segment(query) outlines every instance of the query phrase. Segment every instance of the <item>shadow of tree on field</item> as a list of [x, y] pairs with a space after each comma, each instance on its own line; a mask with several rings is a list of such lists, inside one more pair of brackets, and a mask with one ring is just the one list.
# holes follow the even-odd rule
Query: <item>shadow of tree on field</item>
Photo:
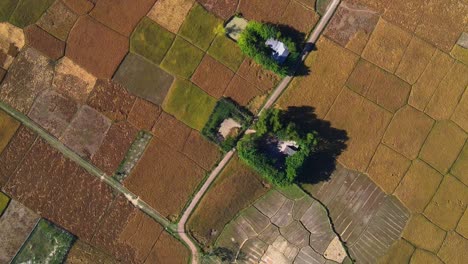
[[319, 135], [319, 143], [317, 148], [313, 155], [305, 162], [297, 180], [298, 183], [307, 183], [312, 184], [329, 180], [331, 175], [336, 168], [336, 159], [347, 147], [346, 141], [348, 140], [347, 131], [331, 127], [330, 122], [323, 120], [317, 118], [314, 107], [304, 106], [299, 107], [288, 107], [286, 113], [286, 118], [296, 124], [300, 133], [304, 134], [311, 131], [316, 131]]

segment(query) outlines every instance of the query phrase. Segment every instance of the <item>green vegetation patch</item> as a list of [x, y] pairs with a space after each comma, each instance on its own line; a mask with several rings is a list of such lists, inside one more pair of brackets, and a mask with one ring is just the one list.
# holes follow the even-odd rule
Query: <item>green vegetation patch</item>
[[170, 90], [163, 105], [163, 109], [177, 118], [189, 126], [199, 131], [201, 131], [205, 124], [208, 120], [216, 104], [216, 100], [204, 92], [192, 83], [184, 80], [176, 80]]
[[0, 22], [8, 21], [11, 15], [15, 9], [19, 1], [20, 0], [4, 0], [0, 1]]
[[56, 0], [20, 0], [16, 8], [11, 16], [9, 20], [10, 23], [21, 28], [23, 28], [34, 23], [39, 20], [42, 15]]
[[[233, 148], [236, 144], [239, 138], [247, 128], [252, 120], [252, 114], [246, 110], [243, 109], [234, 102], [226, 98], [223, 98], [217, 102], [215, 107], [208, 121], [202, 131], [202, 134], [207, 138], [220, 146], [222, 150], [227, 151]], [[220, 134], [219, 129], [223, 121], [230, 118], [234, 120], [241, 125], [241, 128], [236, 130], [234, 133], [230, 133], [226, 139]]]
[[[297, 124], [289, 121], [287, 116], [287, 112], [279, 109], [269, 109], [262, 114], [254, 127], [256, 132], [245, 136], [238, 142], [237, 147], [239, 157], [264, 177], [277, 186], [287, 186], [293, 183], [300, 174], [303, 167], [308, 159], [314, 152], [318, 144], [318, 134], [314, 131], [301, 131]], [[287, 143], [288, 147], [282, 151], [280, 147], [286, 142], [292, 142], [295, 144]]]
[[244, 55], [235, 42], [228, 38], [224, 35], [217, 36], [208, 50], [208, 54], [225, 65], [232, 70], [235, 71], [239, 68], [243, 61], [245, 57]]
[[179, 29], [179, 34], [190, 41], [195, 45], [204, 50], [208, 49], [208, 48], [216, 35], [216, 30], [220, 25], [222, 28], [222, 21], [217, 18], [212, 14], [208, 12], [200, 5], [196, 4], [191, 10], [184, 22], [180, 30]]
[[130, 41], [130, 50], [133, 52], [143, 56], [154, 63], [159, 64], [162, 60], [169, 49], [175, 37], [175, 35], [162, 27], [150, 19], [145, 16], [138, 25], [133, 33], [132, 33]]
[[143, 131], [139, 131], [136, 138], [128, 150], [123, 160], [119, 166], [116, 172], [113, 176], [117, 181], [121, 182], [129, 175], [136, 164], [140, 159], [153, 136], [149, 132]]
[[22, 263], [39, 263], [58, 264], [63, 263], [70, 248], [75, 240], [74, 236], [66, 231], [56, 226], [50, 222], [42, 218], [38, 223], [28, 239], [13, 260], [11, 264]]
[[10, 200], [10, 198], [4, 194], [5, 193], [0, 192], [0, 216], [2, 215], [4, 211], [7, 207]]
[[[297, 46], [290, 37], [285, 36], [274, 26], [250, 20], [245, 29], [241, 34], [238, 41], [238, 44], [242, 52], [267, 69], [281, 76], [285, 76], [289, 74], [293, 74], [299, 58], [300, 53]], [[278, 62], [273, 56], [273, 51], [270, 47], [266, 45], [266, 41], [270, 39], [280, 41], [287, 47], [289, 54], [283, 63]]]
[[161, 64], [161, 67], [169, 72], [188, 79], [193, 73], [201, 61], [204, 55], [203, 51], [194, 46], [185, 40], [179, 37], [177, 37], [174, 42]]

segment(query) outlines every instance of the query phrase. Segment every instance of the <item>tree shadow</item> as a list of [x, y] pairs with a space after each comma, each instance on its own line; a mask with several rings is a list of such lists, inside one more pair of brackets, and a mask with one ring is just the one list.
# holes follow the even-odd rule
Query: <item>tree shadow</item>
[[297, 125], [299, 132], [303, 135], [311, 131], [316, 131], [319, 135], [319, 144], [313, 155], [305, 162], [297, 179], [297, 183], [307, 183], [312, 184], [329, 180], [331, 175], [336, 168], [336, 159], [347, 147], [346, 141], [348, 140], [347, 131], [331, 127], [330, 122], [323, 120], [317, 118], [314, 107], [304, 106], [298, 107], [288, 107], [285, 113], [285, 118]]

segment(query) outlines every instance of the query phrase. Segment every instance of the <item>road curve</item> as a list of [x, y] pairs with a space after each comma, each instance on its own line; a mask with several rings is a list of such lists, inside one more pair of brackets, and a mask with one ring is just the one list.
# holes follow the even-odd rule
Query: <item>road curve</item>
[[[212, 183], [232, 157], [235, 152], [234, 148], [224, 156], [222, 160], [212, 172], [191, 201], [189, 205], [185, 210], [177, 226], [177, 232], [179, 232], [180, 238], [188, 245], [192, 255], [191, 264], [198, 264], [200, 256], [198, 248], [194, 241], [189, 237], [185, 228], [187, 220], [193, 212], [201, 199], [209, 188]], [[321, 18], [315, 27], [307, 41], [308, 44], [315, 44], [321, 34], [330, 20], [339, 4], [341, 0], [332, 0], [332, 1], [327, 8], [327, 10]], [[266, 103], [265, 103], [257, 116], [261, 114], [263, 110], [270, 108], [276, 101], [291, 81], [293, 77], [291, 76], [286, 76], [277, 86], [268, 99]], [[301, 60], [304, 61], [310, 51], [307, 47], [302, 53]]]

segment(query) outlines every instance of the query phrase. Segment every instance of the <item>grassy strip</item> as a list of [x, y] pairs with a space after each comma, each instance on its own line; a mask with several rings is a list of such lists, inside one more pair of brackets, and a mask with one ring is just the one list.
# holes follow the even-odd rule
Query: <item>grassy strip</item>
[[144, 131], [140, 131], [132, 144], [128, 150], [123, 160], [115, 173], [112, 177], [116, 179], [120, 183], [128, 176], [136, 164], [143, 154], [150, 141], [153, 136], [149, 133]]

